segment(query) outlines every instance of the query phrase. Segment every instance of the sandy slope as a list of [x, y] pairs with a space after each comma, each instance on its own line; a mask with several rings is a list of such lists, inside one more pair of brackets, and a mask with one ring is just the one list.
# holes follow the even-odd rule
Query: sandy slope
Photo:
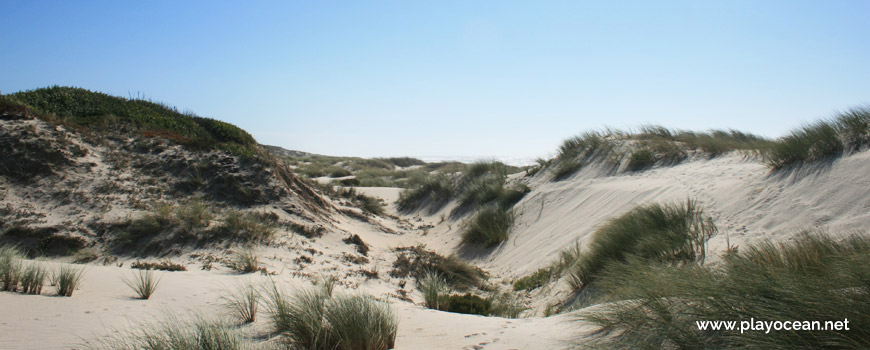
[[[605, 220], [621, 214], [640, 204], [656, 201], [679, 201], [695, 197], [714, 218], [721, 232], [710, 241], [713, 262], [729, 236], [732, 246], [763, 238], [786, 238], [800, 229], [821, 228], [836, 233], [870, 229], [870, 152], [862, 152], [822, 166], [772, 174], [763, 163], [734, 154], [711, 159], [692, 159], [672, 167], [662, 167], [638, 173], [607, 175], [604, 168], [588, 167], [566, 180], [552, 183], [546, 173], [528, 179], [533, 190], [517, 205], [518, 219], [509, 242], [491, 252], [461, 252], [492, 273], [491, 281], [506, 287], [512, 280], [546, 264], [561, 250], [577, 240], [584, 242]], [[330, 233], [313, 241], [289, 235], [283, 245], [259, 250], [269, 270], [279, 274], [271, 278], [290, 288], [309, 285], [311, 277], [328, 274], [340, 277], [340, 291], [364, 291], [396, 303], [400, 321], [397, 349], [555, 349], [568, 347], [566, 342], [586, 326], [570, 321], [571, 315], [543, 318], [505, 319], [446, 313], [424, 309], [397, 298], [399, 280], [388, 275], [395, 256], [391, 248], [421, 243], [446, 255], [457, 251], [461, 221], [449, 219], [450, 205], [437, 213], [373, 219], [368, 223], [345, 217], [335, 218]], [[63, 349], [114, 329], [123, 330], [135, 321], [156, 317], [166, 312], [215, 314], [220, 311], [220, 291], [242, 279], [265, 282], [270, 278], [260, 275], [239, 275], [223, 267], [210, 271], [200, 271], [198, 262], [182, 256], [190, 271], [165, 273], [161, 286], [151, 301], [136, 300], [120, 279], [132, 271], [125, 267], [89, 265], [82, 287], [70, 298], [52, 297], [49, 286], [42, 297], [0, 292], [0, 349]], [[368, 263], [358, 265], [341, 260], [345, 254], [354, 254], [354, 249], [340, 240], [353, 232], [372, 246]], [[559, 287], [531, 300], [539, 315], [545, 303], [559, 299]], [[371, 188], [359, 190], [393, 201], [398, 195], [398, 189]], [[262, 316], [248, 332], [263, 334], [267, 323]], [[380, 272], [377, 279], [367, 279], [358, 272], [363, 268]], [[410, 281], [405, 289], [418, 304], [421, 299]], [[311, 257], [311, 264], [296, 261], [302, 254]], [[394, 207], [388, 213], [396, 215]]]

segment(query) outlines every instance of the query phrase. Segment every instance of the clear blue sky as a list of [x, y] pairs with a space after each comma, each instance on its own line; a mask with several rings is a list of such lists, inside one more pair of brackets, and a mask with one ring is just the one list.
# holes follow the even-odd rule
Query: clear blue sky
[[683, 129], [731, 128], [776, 137], [792, 128], [848, 108], [870, 103], [870, 1], [685, 1], [681, 2], [413, 1], [0, 1], [0, 21], [3, 25], [3, 48], [0, 52], [0, 91], [6, 93], [53, 85], [71, 85], [122, 96], [141, 92], [153, 99], [244, 127], [262, 143], [324, 154], [370, 156], [538, 157], [553, 152], [563, 139], [586, 130], [610, 126], [622, 128], [652, 123]]

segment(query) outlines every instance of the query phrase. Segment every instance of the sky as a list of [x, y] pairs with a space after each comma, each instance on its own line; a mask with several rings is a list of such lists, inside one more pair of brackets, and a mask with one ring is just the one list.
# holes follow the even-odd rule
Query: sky
[[366, 157], [411, 156], [429, 158], [529, 160], [554, 154], [562, 140], [585, 131], [606, 127], [629, 128], [651, 123], [686, 130], [734, 129], [776, 138], [799, 126], [853, 107], [870, 105], [870, 2], [864, 1], [258, 1], [0, 1], [3, 47], [0, 51], [0, 92], [7, 93], [54, 85], [75, 86], [125, 97], [137, 95], [237, 125], [250, 132], [261, 143], [321, 154]]

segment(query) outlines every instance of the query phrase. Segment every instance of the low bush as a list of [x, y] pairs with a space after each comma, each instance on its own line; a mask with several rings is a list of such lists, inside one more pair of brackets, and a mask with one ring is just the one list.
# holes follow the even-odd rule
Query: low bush
[[433, 208], [439, 208], [452, 198], [454, 194], [454, 189], [452, 184], [446, 176], [441, 174], [436, 174], [427, 177], [420, 183], [402, 191], [397, 202], [400, 210], [407, 211], [416, 210], [426, 206]]
[[484, 271], [470, 264], [455, 256], [444, 257], [434, 252], [427, 250], [421, 245], [396, 248], [397, 257], [393, 264], [393, 269], [390, 273], [391, 276], [399, 278], [406, 277], [413, 277], [419, 281], [423, 279], [428, 273], [433, 272], [443, 277], [452, 288], [463, 289], [483, 286], [484, 281], [487, 277]]
[[156, 290], [160, 282], [160, 278], [154, 276], [154, 272], [151, 270], [137, 270], [132, 277], [124, 279], [124, 283], [136, 293], [138, 299], [148, 300]]
[[682, 204], [661, 204], [655, 203], [637, 207], [625, 214], [610, 220], [594, 232], [588, 249], [571, 269], [569, 282], [576, 291], [580, 291], [594, 281], [600, 271], [609, 264], [624, 262], [631, 257], [657, 262], [668, 263], [703, 262], [706, 251], [706, 242], [718, 230], [710, 217], [705, 215], [695, 201], [689, 200]]
[[268, 298], [267, 305], [273, 333], [286, 337], [289, 346], [294, 349], [381, 350], [389, 349], [394, 347], [398, 321], [394, 310], [388, 305], [365, 295], [340, 295], [334, 297], [323, 288], [300, 290], [289, 296], [273, 284], [267, 294]]
[[445, 298], [444, 302], [443, 311], [467, 314], [474, 314], [478, 315], [489, 316], [492, 308], [492, 301], [470, 293], [467, 293], [463, 295], [450, 295]]
[[[655, 264], [635, 259], [625, 264], [611, 264], [599, 279], [601, 290], [622, 301], [607, 304], [581, 315], [583, 319], [599, 327], [593, 334], [596, 345], [605, 348], [657, 349], [662, 347], [675, 348], [731, 349], [736, 348], [792, 349], [805, 348], [865, 348], [870, 345], [870, 329], [858, 325], [870, 323], [870, 276], [866, 267], [870, 265], [870, 237], [858, 234], [839, 241], [820, 234], [802, 234], [792, 241], [783, 243], [764, 241], [741, 248], [740, 252], [729, 255], [722, 263], [710, 268], [690, 264], [678, 266]], [[805, 331], [793, 330], [755, 331], [698, 330], [697, 320], [732, 320], [748, 324], [750, 319], [767, 322], [778, 321], [819, 321], [823, 328], [825, 321], [841, 321], [848, 319], [851, 326], [850, 330]]]
[[500, 244], [508, 239], [509, 232], [513, 224], [514, 218], [512, 210], [503, 208], [499, 206], [488, 206], [478, 211], [472, 219], [466, 223], [466, 227], [462, 234], [462, 243], [467, 244], [475, 244], [490, 248]]

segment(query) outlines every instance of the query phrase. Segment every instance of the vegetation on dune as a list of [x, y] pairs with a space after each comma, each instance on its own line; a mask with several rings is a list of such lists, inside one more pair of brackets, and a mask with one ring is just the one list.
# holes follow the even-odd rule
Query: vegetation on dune
[[509, 233], [514, 221], [514, 215], [512, 210], [499, 206], [488, 206], [478, 211], [470, 221], [466, 223], [466, 227], [462, 234], [462, 242], [465, 244], [477, 244], [489, 248], [493, 247], [507, 240]]
[[394, 347], [397, 330], [398, 321], [395, 311], [387, 304], [367, 295], [341, 295], [333, 296], [331, 289], [323, 287], [301, 290], [289, 295], [273, 284], [267, 291], [267, 308], [273, 333], [286, 338], [288, 346], [293, 349], [385, 350]]
[[575, 242], [573, 245], [560, 251], [558, 258], [551, 262], [548, 266], [541, 268], [530, 274], [516, 280], [513, 285], [515, 291], [525, 290], [529, 291], [543, 286], [552, 281], [557, 280], [562, 277], [567, 270], [575, 265], [581, 256], [581, 252], [579, 242]]
[[232, 315], [234, 317], [243, 323], [251, 323], [256, 321], [257, 312], [259, 307], [261, 295], [257, 287], [250, 283], [245, 284], [238, 284], [232, 289], [224, 293], [221, 297], [224, 305]]
[[130, 277], [124, 279], [124, 283], [135, 292], [138, 299], [148, 300], [156, 290], [159, 284], [161, 278], [159, 276], [155, 276], [153, 270], [138, 270]]
[[704, 214], [702, 210], [693, 199], [681, 204], [662, 204], [654, 203], [634, 208], [627, 213], [610, 220], [594, 232], [589, 246], [570, 270], [569, 281], [573, 289], [578, 292], [586, 288], [595, 281], [602, 270], [609, 265], [622, 263], [632, 259], [639, 259], [644, 261], [675, 264], [703, 262], [706, 252], [706, 241], [718, 231], [710, 217]]
[[870, 107], [860, 107], [839, 114], [831, 120], [823, 120], [797, 129], [772, 143], [766, 158], [769, 165], [774, 169], [780, 169], [792, 165], [834, 158], [845, 153], [865, 149], [870, 143]]
[[140, 323], [131, 331], [112, 335], [84, 344], [83, 347], [88, 349], [137, 350], [162, 350], [166, 349], [185, 350], [217, 349], [228, 350], [242, 350], [265, 349], [266, 347], [258, 346], [244, 338], [234, 326], [217, 321], [213, 321], [198, 317], [193, 321], [183, 321], [174, 316], [168, 316], [163, 320], [151, 323]]
[[31, 111], [35, 116], [51, 121], [102, 131], [134, 130], [139, 132], [144, 136], [155, 136], [164, 137], [191, 148], [199, 150], [222, 150], [242, 156], [252, 156], [255, 152], [257, 144], [253, 137], [245, 131], [231, 124], [216, 120], [197, 116], [189, 112], [181, 113], [176, 108], [142, 99], [122, 98], [80, 88], [53, 86], [1, 96], [0, 105], [4, 112], [14, 112]]
[[84, 268], [77, 268], [67, 265], [63, 265], [55, 271], [51, 278], [51, 284], [55, 286], [56, 288], [57, 295], [62, 296], [71, 297], [76, 288], [77, 289], [81, 282], [84, 272]]
[[[598, 281], [602, 291], [619, 301], [582, 314], [582, 318], [600, 327], [592, 334], [597, 346], [604, 348], [657, 349], [664, 347], [684, 349], [690, 348], [721, 349], [746, 348], [864, 348], [870, 345], [870, 330], [859, 325], [870, 323], [870, 275], [867, 268], [870, 264], [870, 236], [856, 235], [840, 240], [816, 233], [799, 235], [795, 240], [782, 243], [764, 241], [740, 248], [740, 252], [728, 255], [722, 263], [711, 268], [690, 264], [677, 266], [657, 264], [641, 260], [632, 260], [624, 264], [610, 264], [602, 273]], [[758, 321], [820, 321], [823, 327], [826, 321], [849, 321], [850, 329], [831, 329], [823, 331], [775, 330], [768, 332], [761, 330], [699, 330], [696, 321], [713, 320], [730, 320], [749, 323], [751, 319]]]
[[447, 176], [440, 174], [435, 174], [427, 178], [416, 185], [401, 192], [398, 202], [399, 209], [405, 211], [415, 210], [427, 205], [431, 207], [439, 208], [453, 197], [454, 189], [452, 184]]
[[389, 274], [394, 277], [413, 277], [419, 281], [425, 278], [428, 274], [435, 273], [443, 278], [451, 288], [462, 290], [472, 287], [481, 287], [487, 277], [485, 272], [455, 256], [444, 257], [434, 252], [427, 250], [421, 245], [410, 247], [401, 247], [395, 249], [397, 256], [393, 264], [393, 269]]

